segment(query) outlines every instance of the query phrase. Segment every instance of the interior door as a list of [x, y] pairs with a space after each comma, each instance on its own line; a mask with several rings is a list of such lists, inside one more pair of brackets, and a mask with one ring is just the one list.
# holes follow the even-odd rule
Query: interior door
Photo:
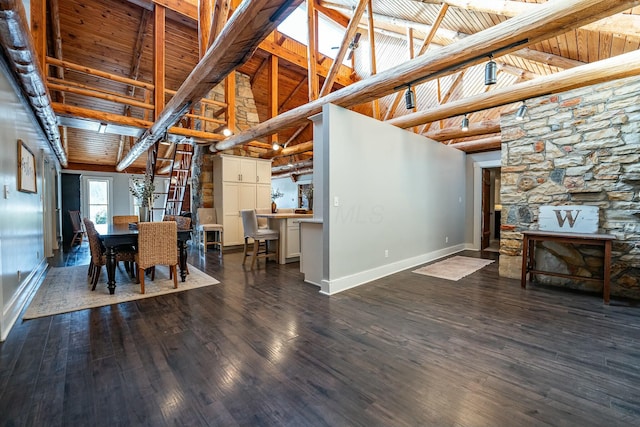
[[481, 243], [481, 250], [486, 248], [490, 245], [491, 226], [490, 203], [491, 199], [490, 195], [491, 189], [491, 173], [489, 169], [485, 168], [482, 171], [482, 200], [481, 204], [482, 208], [482, 220]]

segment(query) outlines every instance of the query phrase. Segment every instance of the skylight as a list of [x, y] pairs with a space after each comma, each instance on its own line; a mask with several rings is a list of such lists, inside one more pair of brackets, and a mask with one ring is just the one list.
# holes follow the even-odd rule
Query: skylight
[[[323, 54], [334, 59], [344, 36], [344, 30], [333, 22], [319, 14], [318, 25], [318, 51]], [[308, 45], [308, 34], [306, 1], [290, 14], [277, 28], [278, 31], [305, 45]], [[347, 61], [343, 61], [343, 63], [350, 65]]]

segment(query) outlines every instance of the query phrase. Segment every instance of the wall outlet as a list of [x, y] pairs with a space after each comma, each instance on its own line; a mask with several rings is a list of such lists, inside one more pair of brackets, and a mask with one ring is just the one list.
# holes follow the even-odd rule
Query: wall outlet
[[445, 238], [445, 243], [448, 243], [449, 240], [447, 235]]
[[334, 198], [334, 206], [337, 207], [339, 206], [339, 199], [336, 195]]
[[386, 259], [389, 255], [389, 253], [388, 249], [385, 249], [384, 254], [384, 255]]

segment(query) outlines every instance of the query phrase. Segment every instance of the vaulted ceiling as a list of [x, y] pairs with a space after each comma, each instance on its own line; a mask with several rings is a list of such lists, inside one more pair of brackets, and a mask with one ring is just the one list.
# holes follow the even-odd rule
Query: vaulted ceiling
[[[544, 0], [510, 1], [470, 0], [374, 0], [361, 2], [354, 0], [315, 1], [314, 9], [344, 31], [360, 32], [358, 45], [349, 45], [353, 38], [344, 38], [342, 51], [352, 51], [351, 67], [342, 66], [331, 88], [337, 103], [426, 135], [447, 144], [480, 140], [464, 150], [499, 149], [499, 115], [513, 111], [520, 103], [508, 102], [479, 108], [459, 107], [442, 116], [425, 114], [421, 120], [418, 114], [478, 96], [490, 99], [491, 93], [640, 49], [640, 8], [637, 1], [586, 1], [573, 3], [593, 3], [601, 19], [580, 18], [585, 24], [576, 26], [564, 11], [553, 20], [560, 23], [545, 37], [544, 29], [529, 30], [529, 19], [511, 32], [523, 31], [527, 43], [492, 49], [493, 39], [481, 40], [481, 34], [527, 16], [535, 16], [548, 6]], [[36, 46], [46, 46], [47, 83], [61, 128], [70, 167], [113, 170], [157, 119], [163, 107], [153, 93], [158, 76], [164, 75], [165, 103], [180, 94], [190, 75], [205, 53], [198, 27], [198, 2], [193, 0], [32, 0], [32, 26], [34, 21], [34, 5], [46, 3], [45, 33], [36, 38]], [[281, 34], [272, 32], [236, 70], [249, 77], [260, 121], [274, 125], [230, 137], [227, 146], [242, 146], [264, 157], [274, 157], [275, 168], [294, 159], [306, 168], [312, 155], [311, 130], [290, 117], [316, 98], [309, 76], [317, 76], [316, 94], [322, 87], [334, 61]], [[224, 146], [222, 131], [228, 114], [225, 102], [213, 101], [206, 106], [190, 104], [189, 115], [170, 124], [169, 133], [172, 138], [189, 138], [197, 144]], [[472, 50], [480, 46], [493, 54], [499, 73], [496, 85], [484, 85], [485, 64], [489, 59], [453, 47], [463, 46], [467, 39]], [[247, 5], [229, 1], [201, 0], [211, 8], [214, 22], [228, 6], [230, 13]], [[400, 73], [395, 84], [393, 75], [421, 53], [434, 64], [431, 70], [427, 60], [405, 80]], [[407, 82], [413, 82], [416, 93], [416, 110], [406, 110], [403, 98]], [[439, 56], [447, 48], [473, 60], [449, 61], [448, 67]], [[351, 85], [371, 91], [364, 99], [346, 92]], [[462, 133], [459, 125], [466, 112], [471, 123], [470, 133]], [[155, 52], [165, 49], [163, 73], [158, 74], [159, 60]], [[368, 85], [375, 74], [387, 80], [384, 86]], [[147, 157], [139, 156], [129, 167], [144, 168]], [[270, 148], [274, 140], [288, 147], [276, 153]], [[101, 123], [107, 124], [105, 133], [99, 132]], [[279, 58], [275, 69], [270, 58]], [[342, 92], [354, 102], [343, 101]], [[155, 31], [163, 27], [162, 38]], [[161, 8], [164, 18], [157, 17]], [[222, 31], [223, 21], [216, 31]]]

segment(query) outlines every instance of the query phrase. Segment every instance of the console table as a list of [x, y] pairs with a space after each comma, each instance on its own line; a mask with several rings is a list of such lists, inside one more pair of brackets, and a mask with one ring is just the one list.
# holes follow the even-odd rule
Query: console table
[[[597, 234], [573, 233], [533, 230], [523, 231], [522, 271], [521, 282], [521, 288], [526, 288], [527, 278], [527, 273], [532, 281], [534, 274], [554, 276], [582, 280], [599, 282], [603, 284], [603, 300], [605, 304], [609, 304], [610, 286], [611, 250], [613, 240], [615, 240], [615, 236], [610, 234]], [[604, 247], [603, 271], [603, 278], [601, 279], [556, 272], [546, 271], [536, 269], [535, 262], [535, 241], [548, 241], [562, 243], [592, 245]]]

